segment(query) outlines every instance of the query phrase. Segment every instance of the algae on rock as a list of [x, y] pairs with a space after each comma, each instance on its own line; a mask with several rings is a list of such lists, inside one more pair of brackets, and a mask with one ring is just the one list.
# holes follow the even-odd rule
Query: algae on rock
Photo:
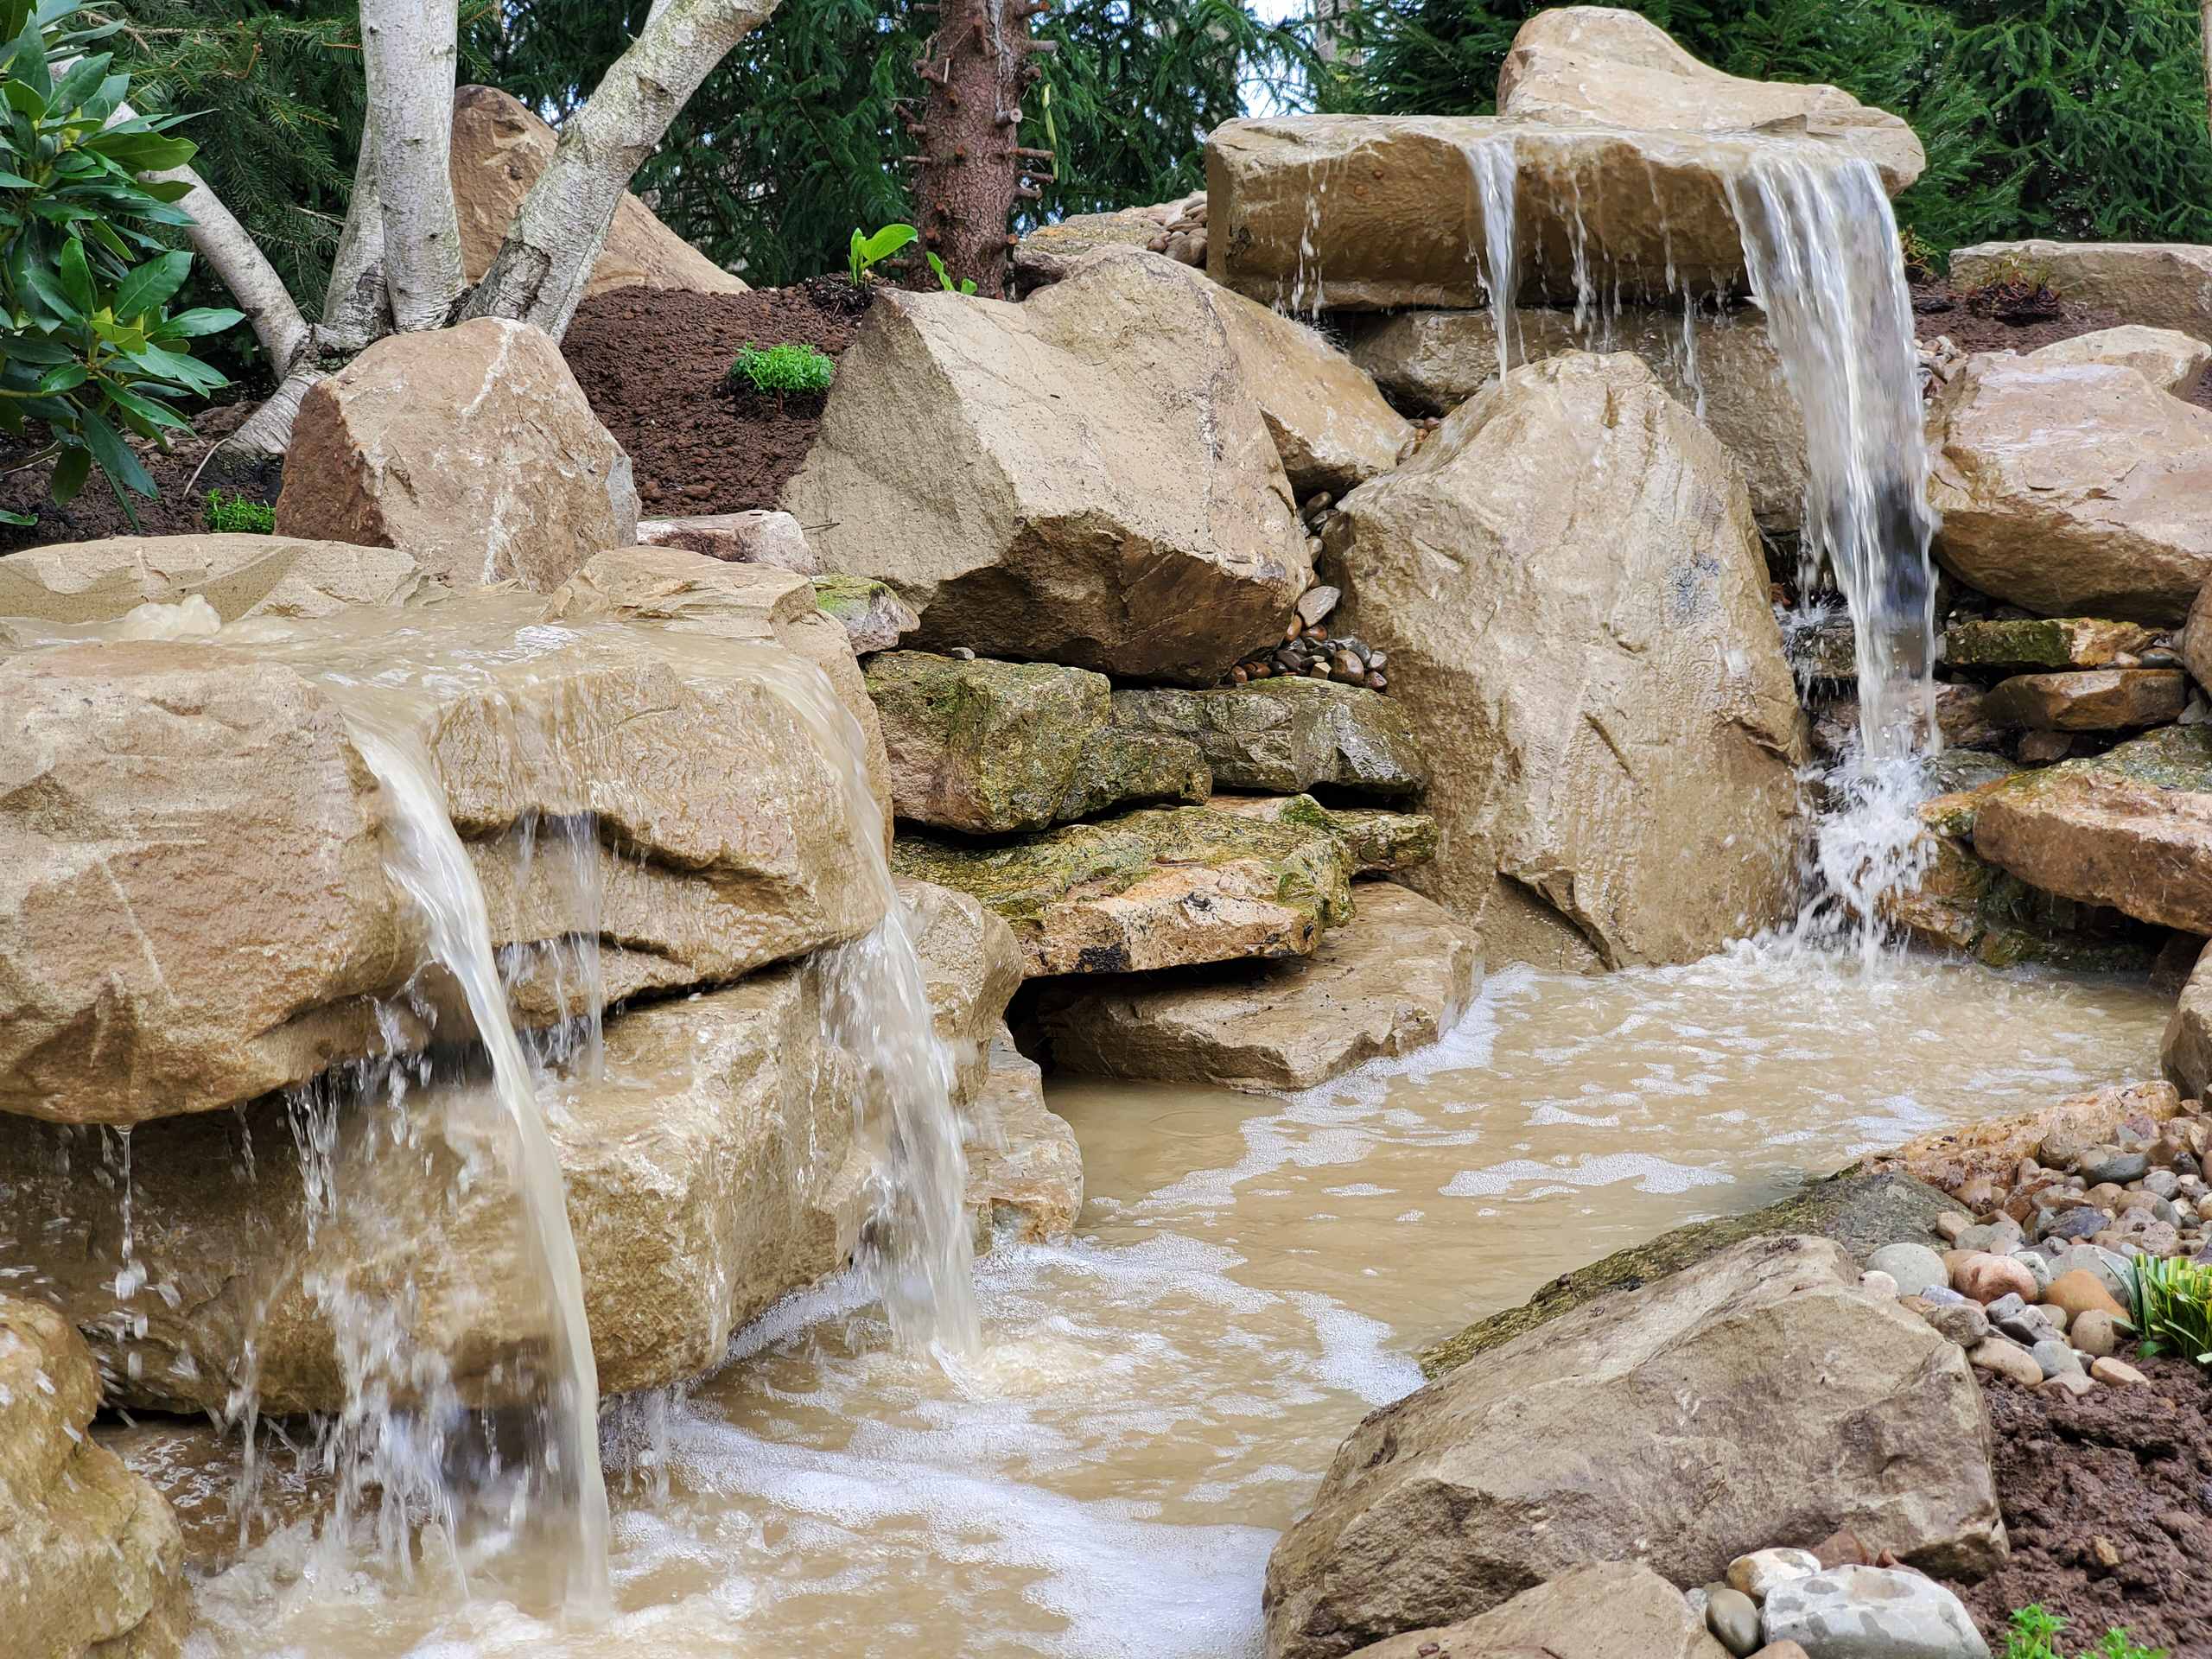
[[1217, 786], [1291, 793], [1324, 786], [1388, 798], [1415, 795], [1427, 784], [1428, 771], [1409, 717], [1395, 702], [1368, 688], [1280, 676], [1240, 686], [1198, 690], [1160, 688], [1123, 689], [1113, 693], [1113, 720], [1118, 728], [1187, 740], [1205, 755]]

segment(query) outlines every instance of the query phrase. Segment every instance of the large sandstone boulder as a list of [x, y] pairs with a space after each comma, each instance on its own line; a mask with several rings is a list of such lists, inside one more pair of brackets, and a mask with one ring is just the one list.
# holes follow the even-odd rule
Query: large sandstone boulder
[[1433, 774], [1425, 804], [1441, 832], [1437, 857], [1407, 881], [1478, 928], [1489, 960], [1588, 966], [1692, 960], [1781, 918], [1790, 906], [1800, 717], [1741, 474], [1715, 440], [1635, 356], [1571, 353], [1522, 368], [1453, 415], [1407, 466], [1347, 497], [1329, 530], [1329, 556], [1344, 590], [1339, 625], [1388, 652], [1390, 677]]
[[[1573, 310], [1523, 308], [1516, 318], [1524, 361], [1579, 350], [1631, 351], [1649, 364], [1669, 393], [1700, 416], [1745, 471], [1755, 515], [1764, 529], [1793, 533], [1802, 525], [1806, 473], [1803, 419], [1764, 327], [1755, 313], [1695, 314], [1686, 336], [1681, 311], [1633, 306], [1579, 325]], [[1350, 356], [1391, 395], [1432, 414], [1446, 414], [1497, 379], [1497, 325], [1488, 310], [1420, 309], [1352, 321]]]
[[1007, 925], [972, 895], [925, 881], [901, 879], [895, 885], [922, 969], [935, 1032], [954, 1063], [956, 1094], [964, 1102], [982, 1093], [993, 1065], [989, 1052], [997, 1037], [1007, 1006], [1025, 977], [1020, 944]]
[[1188, 807], [1129, 812], [1103, 822], [1071, 824], [1002, 847], [900, 836], [893, 850], [897, 874], [970, 893], [1009, 923], [1022, 943], [1028, 975], [1136, 972], [1241, 958], [1301, 955], [1313, 950], [1323, 930], [1350, 918], [1351, 847], [1331, 830], [1286, 818], [1274, 823]]
[[1478, 1357], [1363, 1422], [1339, 1451], [1309, 1513], [1285, 1535], [1270, 1560], [1264, 1598], [1271, 1659], [1332, 1659], [1398, 1633], [1465, 1619], [1586, 1561], [1636, 1558], [1677, 1586], [1715, 1581], [1737, 1554], [1770, 1545], [1812, 1546], [1843, 1526], [1928, 1570], [1977, 1575], [2005, 1554], [1980, 1391], [1961, 1350], [1906, 1310], [1861, 1291], [1853, 1258], [1827, 1240], [1768, 1236], [1751, 1239], [1648, 1287], [1603, 1296]]
[[280, 535], [398, 548], [459, 585], [509, 582], [550, 592], [594, 553], [635, 543], [639, 509], [629, 457], [594, 416], [556, 343], [540, 330], [504, 319], [479, 318], [448, 329], [387, 336], [308, 392], [296, 423], [275, 520]]
[[2117, 746], [2102, 755], [2021, 773], [1977, 792], [1973, 836], [1979, 855], [2037, 888], [2088, 904], [2109, 906], [2139, 920], [2212, 936], [2212, 726], [2170, 726]]
[[2161, 391], [2184, 397], [2196, 387], [2212, 362], [2212, 345], [2176, 330], [2128, 324], [2055, 342], [2026, 353], [2028, 360], [2056, 365], [2102, 364], [2134, 369]]
[[2177, 331], [2212, 344], [2212, 247], [2182, 244], [2069, 243], [2041, 239], [1980, 244], [1953, 251], [1949, 270], [1954, 286], [1968, 290], [2016, 272], [2031, 273], [2050, 283], [2065, 297], [2088, 306], [2116, 312], [2128, 322]]
[[1125, 689], [1113, 693], [1113, 719], [1116, 728], [1190, 742], [1203, 755], [1217, 786], [1288, 795], [1319, 789], [1384, 798], [1411, 797], [1427, 785], [1429, 773], [1411, 721], [1398, 703], [1365, 687], [1277, 676], [1240, 686], [1200, 690], [1153, 688]]
[[1852, 130], [1825, 130], [1816, 118], [1783, 131], [1639, 130], [1593, 119], [1567, 124], [1531, 117], [1314, 115], [1241, 119], [1223, 124], [1208, 137], [1209, 274], [1239, 294], [1299, 312], [1479, 306], [1487, 302], [1484, 172], [1514, 178], [1519, 302], [1574, 302], [1579, 291], [1630, 300], [1744, 289], [1749, 277], [1730, 192], [1765, 167], [1800, 161], [1821, 168], [1847, 165], [1858, 151]]
[[831, 569], [888, 582], [922, 618], [912, 645], [933, 651], [963, 645], [987, 657], [1045, 660], [1136, 677], [1211, 684], [1241, 655], [1275, 639], [1312, 572], [1306, 539], [1257, 391], [1243, 378], [1230, 334], [1187, 268], [1138, 251], [1108, 251], [1022, 305], [942, 294], [882, 294], [841, 363], [816, 445], [783, 497]]
[[904, 820], [981, 836], [1043, 829], [1138, 800], [1202, 801], [1210, 791], [1210, 775], [1198, 747], [1185, 740], [1116, 724], [1109, 682], [1099, 674], [1049, 664], [965, 660], [920, 652], [894, 651], [874, 656], [867, 671], [867, 686], [885, 725], [895, 811]]
[[1003, 1026], [987, 1052], [988, 1066], [982, 1086], [966, 1107], [973, 1128], [967, 1151], [969, 1174], [965, 1197], [973, 1246], [979, 1254], [1003, 1245], [1062, 1242], [1071, 1236], [1081, 1211], [1084, 1189], [1081, 1151], [1071, 1126], [1046, 1107], [1039, 1065], [1020, 1054]]
[[1818, 139], [1838, 152], [1872, 163], [1892, 196], [1909, 187], [1926, 168], [1925, 150], [1906, 121], [1892, 113], [1866, 107], [1841, 89], [1827, 85], [1758, 81], [1730, 75], [1699, 60], [1648, 18], [1618, 8], [1578, 5], [1543, 10], [1522, 25], [1500, 68], [1497, 102], [1497, 112], [1569, 126], [1593, 121], [1651, 132], [1796, 132]]
[[432, 602], [448, 595], [450, 588], [404, 551], [245, 533], [123, 537], [29, 549], [0, 559], [0, 645], [26, 645], [56, 631], [111, 624], [141, 606], [177, 607], [191, 598], [203, 599], [218, 624], [254, 618], [310, 619], [327, 616], [352, 606], [403, 607]]
[[[494, 944], [594, 939], [604, 999], [720, 981], [868, 930], [886, 901], [858, 842], [844, 713], [835, 730], [807, 711], [836, 707], [790, 654], [624, 623], [549, 629], [536, 597], [486, 593], [423, 612], [368, 613], [264, 630], [249, 641], [82, 644], [0, 658], [0, 692], [13, 716], [0, 737], [0, 1109], [70, 1122], [127, 1123], [233, 1103], [429, 1033], [398, 994], [412, 982], [420, 1002], [456, 1004], [443, 975], [416, 976], [426, 956], [421, 918], [388, 871], [394, 826], [354, 721], [372, 715], [397, 745], [416, 744], [486, 887]], [[578, 1015], [582, 987], [525, 976], [512, 988], [519, 1018], [544, 1024]], [[539, 840], [574, 844], [574, 859], [532, 855]]]
[[1436, 1659], [1436, 1656], [1461, 1655], [1478, 1659], [1545, 1659], [1548, 1656], [1573, 1654], [1575, 1659], [1726, 1659], [1728, 1651], [1707, 1630], [1705, 1621], [1681, 1591], [1643, 1565], [1626, 1562], [1596, 1562], [1580, 1566], [1480, 1615], [1449, 1625], [1405, 1632], [1358, 1649], [1358, 1659]]
[[1354, 877], [1397, 875], [1433, 858], [1438, 841], [1436, 821], [1426, 815], [1364, 807], [1324, 807], [1309, 796], [1217, 795], [1205, 803], [1210, 810], [1271, 823], [1289, 820], [1327, 831], [1344, 844]]
[[86, 1347], [63, 1315], [41, 1303], [0, 1294], [0, 1611], [10, 1652], [41, 1659], [175, 1659], [190, 1618], [181, 1535], [168, 1505], [149, 1484], [90, 1437], [91, 1422], [101, 1402], [101, 1385]]
[[2177, 1090], [2193, 1099], [2203, 1099], [2212, 1090], [2212, 944], [2198, 957], [2163, 1035], [2160, 1057], [2164, 1074]]
[[1311, 1088], [1375, 1058], [1407, 1053], [1434, 1042], [1455, 1024], [1471, 1000], [1480, 975], [1480, 944], [1471, 931], [1431, 902], [1402, 887], [1378, 882], [1358, 886], [1353, 920], [1325, 934], [1311, 957], [1169, 975], [1135, 976], [1099, 982], [1082, 981], [1042, 1010], [1055, 1064], [1068, 1070], [1132, 1079], [1196, 1083], [1257, 1090]]
[[[487, 271], [522, 201], [550, 160], [557, 141], [554, 130], [512, 95], [491, 87], [471, 85], [456, 89], [451, 132], [450, 172], [458, 216], [465, 279], [474, 284]], [[661, 223], [638, 197], [625, 191], [582, 293], [585, 299], [626, 286], [734, 294], [749, 291], [747, 283], [725, 271]]]
[[810, 576], [822, 573], [822, 566], [797, 520], [786, 513], [756, 509], [734, 512], [639, 520], [636, 540], [644, 545], [682, 548], [729, 562], [771, 564]]
[[1975, 356], [1947, 384], [1929, 409], [1930, 502], [1943, 518], [1936, 550], [1947, 569], [1986, 593], [2044, 614], [2089, 614], [2166, 626], [2179, 623], [2212, 570], [2212, 528], [2199, 508], [2212, 484], [2212, 413], [2167, 395], [2133, 369], [2111, 365], [2065, 365], [2009, 356]]

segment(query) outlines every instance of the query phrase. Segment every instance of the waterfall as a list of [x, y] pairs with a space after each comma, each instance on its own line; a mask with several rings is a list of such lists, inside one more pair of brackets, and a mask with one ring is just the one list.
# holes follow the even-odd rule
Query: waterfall
[[1517, 151], [1511, 134], [1489, 136], [1462, 145], [1482, 226], [1484, 245], [1482, 275], [1496, 336], [1499, 375], [1502, 378], [1522, 356], [1517, 307], [1521, 263], [1517, 244]]
[[1805, 424], [1808, 465], [1799, 602], [1808, 602], [1823, 568], [1833, 573], [1853, 623], [1859, 705], [1858, 744], [1826, 780], [1833, 798], [1814, 847], [1810, 901], [1798, 925], [1801, 936], [1854, 935], [1862, 957], [1871, 961], [1884, 944], [1885, 898], [1917, 882], [1931, 854], [1914, 811], [1923, 793], [1916, 757], [1940, 746], [1933, 696], [1933, 581], [1929, 553], [1936, 518], [1926, 504], [1929, 468], [1911, 307], [1893, 213], [1875, 168], [1864, 159], [1764, 153], [1728, 186], [1752, 284]]
[[511, 1019], [506, 992], [496, 968], [483, 887], [450, 819], [444, 795], [418, 742], [404, 728], [381, 725], [359, 700], [352, 700], [346, 711], [354, 742], [376, 778], [391, 817], [387, 871], [424, 918], [432, 957], [459, 983], [493, 1071], [493, 1093], [503, 1122], [492, 1127], [512, 1155], [507, 1160], [523, 1217], [522, 1259], [527, 1287], [543, 1299], [549, 1360], [541, 1419], [533, 1439], [543, 1459], [537, 1497], [552, 1496], [564, 1527], [564, 1590], [568, 1604], [588, 1611], [609, 1604], [607, 1559], [607, 1505], [599, 1459], [597, 1372], [585, 1315], [581, 1268], [566, 1210], [563, 1177], [537, 1101], [534, 1073]]

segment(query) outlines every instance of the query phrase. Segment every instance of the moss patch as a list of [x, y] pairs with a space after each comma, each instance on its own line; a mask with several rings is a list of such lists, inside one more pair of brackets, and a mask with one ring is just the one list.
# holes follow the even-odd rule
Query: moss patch
[[1834, 1240], [1859, 1260], [1893, 1242], [1937, 1243], [1932, 1227], [1936, 1216], [1957, 1205], [1933, 1186], [1899, 1173], [1872, 1173], [1855, 1165], [1770, 1205], [1745, 1215], [1691, 1224], [1562, 1275], [1518, 1306], [1493, 1314], [1425, 1351], [1420, 1357], [1424, 1374], [1433, 1378], [1604, 1294], [1641, 1287], [1696, 1263], [1741, 1241], [1762, 1235], [1806, 1235]]

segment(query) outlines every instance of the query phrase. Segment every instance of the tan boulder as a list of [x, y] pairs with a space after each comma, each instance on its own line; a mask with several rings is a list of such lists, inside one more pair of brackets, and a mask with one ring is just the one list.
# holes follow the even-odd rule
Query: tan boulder
[[1080, 1148], [1071, 1127], [1046, 1105], [1040, 1067], [1019, 1054], [1003, 1027], [988, 1049], [988, 1068], [981, 1089], [967, 1107], [975, 1128], [968, 1148], [969, 1173], [965, 1196], [975, 1249], [981, 1254], [1001, 1245], [1061, 1242], [1071, 1235], [1083, 1205], [1084, 1179]]
[[142, 605], [173, 607], [195, 596], [205, 601], [217, 620], [226, 624], [251, 618], [321, 618], [353, 606], [400, 607], [432, 602], [448, 594], [448, 586], [402, 550], [261, 535], [209, 534], [167, 537], [124, 537], [24, 550], [0, 561], [0, 645], [28, 645], [58, 629], [111, 624]]
[[2172, 329], [2130, 324], [2094, 332], [2044, 346], [2025, 354], [2029, 361], [2059, 365], [2103, 364], [2134, 369], [2161, 391], [2186, 398], [2212, 365], [2212, 344]]
[[681, 548], [729, 562], [770, 564], [810, 576], [821, 574], [822, 566], [797, 520], [788, 513], [757, 510], [728, 513], [639, 520], [635, 537], [639, 544]]
[[[733, 565], [675, 547], [619, 549], [596, 556], [548, 600], [546, 617], [567, 621], [607, 616], [677, 633], [706, 635], [726, 640], [779, 647], [818, 667], [842, 709], [859, 728], [870, 789], [882, 817], [887, 846], [892, 817], [891, 771], [882, 726], [843, 622], [823, 610], [814, 582], [774, 564]], [[836, 734], [823, 734], [825, 753], [844, 747]]]
[[1434, 1042], [1454, 1025], [1471, 1001], [1480, 976], [1480, 944], [1469, 928], [1421, 896], [1390, 883], [1361, 884], [1352, 921], [1325, 934], [1310, 957], [1169, 976], [1139, 976], [1097, 982], [1081, 981], [1045, 1005], [1043, 1017], [1055, 1064], [1068, 1070], [1133, 1079], [1197, 1083], [1255, 1090], [1305, 1089], [1341, 1075], [1371, 1059], [1407, 1053]]
[[1128, 812], [1103, 822], [1071, 824], [1001, 846], [901, 835], [893, 850], [897, 874], [969, 892], [1008, 922], [1022, 943], [1028, 975], [1135, 972], [1249, 957], [1271, 957], [1310, 953], [1324, 929], [1350, 918], [1351, 850], [1344, 839], [1325, 828], [1287, 819], [1272, 823], [1188, 807]]
[[[429, 1032], [397, 997], [425, 957], [421, 920], [386, 870], [392, 824], [353, 721], [372, 712], [358, 687], [381, 677], [373, 718], [421, 749], [486, 886], [495, 944], [597, 939], [607, 998], [712, 982], [867, 931], [883, 912], [848, 791], [848, 718], [787, 652], [626, 624], [544, 629], [543, 601], [526, 594], [476, 594], [425, 612], [356, 613], [327, 622], [293, 622], [251, 641], [91, 643], [0, 658], [0, 691], [15, 717], [0, 737], [0, 1109], [60, 1121], [124, 1124], [236, 1103]], [[533, 856], [535, 820], [586, 815], [597, 832], [570, 839], [587, 879], [564, 880], [568, 861]], [[515, 988], [519, 1015], [537, 1024], [575, 1015], [582, 985], [524, 982]], [[434, 973], [416, 987], [432, 1004], [453, 1002], [450, 983]]]
[[922, 618], [911, 645], [930, 651], [964, 645], [986, 657], [1047, 661], [1138, 677], [1211, 684], [1243, 653], [1275, 639], [1312, 573], [1306, 543], [1257, 392], [1243, 380], [1229, 334], [1190, 271], [1159, 257], [1129, 250], [1094, 255], [1074, 274], [1020, 305], [940, 294], [880, 296], [842, 361], [817, 443], [783, 498], [831, 569], [887, 581]]
[[2024, 273], [2048, 283], [2066, 298], [2093, 308], [2114, 311], [2131, 323], [2172, 330], [2212, 344], [2212, 247], [2181, 244], [2067, 243], [2044, 239], [1981, 244], [1954, 250], [1949, 260], [1953, 286], [1966, 291], [2014, 273]]
[[1356, 878], [1399, 874], [1433, 858], [1438, 841], [1436, 821], [1426, 815], [1362, 807], [1323, 807], [1309, 796], [1216, 795], [1205, 803], [1211, 810], [1272, 823], [1288, 818], [1328, 830], [1343, 842], [1351, 861], [1351, 874]]
[[1726, 1652], [1681, 1591], [1641, 1563], [1596, 1562], [1579, 1566], [1469, 1620], [1403, 1633], [1357, 1649], [1357, 1659], [1432, 1659], [1454, 1654], [1471, 1659], [1536, 1659], [1545, 1656], [1573, 1654], [1574, 1659], [1726, 1659]]
[[1872, 162], [1892, 196], [1911, 185], [1926, 166], [1925, 151], [1906, 120], [1866, 105], [1832, 85], [1754, 80], [1730, 75], [1698, 60], [1646, 17], [1618, 8], [1573, 4], [1541, 10], [1520, 27], [1499, 72], [1497, 112], [1573, 126], [1593, 120], [1627, 128], [1661, 132], [1791, 132], [1815, 138], [1834, 149]]
[[982, 1093], [993, 1063], [989, 1051], [1001, 1031], [1006, 1007], [1025, 976], [1020, 944], [1006, 923], [970, 894], [928, 882], [903, 878], [895, 884], [922, 969], [935, 1032], [954, 1062], [956, 1094], [965, 1102]]
[[[456, 89], [451, 132], [450, 172], [458, 216], [465, 279], [472, 284], [481, 280], [503, 242], [516, 212], [553, 155], [557, 137], [550, 126], [514, 97], [486, 86], [463, 86]], [[748, 284], [719, 267], [659, 221], [638, 197], [625, 191], [582, 293], [586, 300], [611, 289], [629, 286], [730, 294], [748, 292]]]
[[2186, 698], [2186, 677], [2178, 670], [2107, 668], [2093, 670], [2018, 675], [1999, 683], [1982, 701], [1986, 717], [2001, 725], [2041, 731], [2120, 731], [2168, 723], [2180, 717]]
[[90, 1436], [92, 1421], [101, 1402], [101, 1384], [85, 1345], [63, 1315], [41, 1303], [0, 1294], [0, 1612], [10, 1652], [36, 1659], [171, 1659], [181, 1651], [190, 1614], [181, 1535], [168, 1503], [151, 1485]]
[[1929, 406], [1929, 431], [1934, 459], [1929, 499], [1943, 519], [1936, 550], [1948, 569], [1986, 593], [2046, 615], [2090, 614], [2165, 626], [2179, 623], [2212, 570], [2212, 528], [2197, 508], [2212, 486], [2212, 413], [2165, 395], [2133, 369], [2109, 365], [2057, 365], [2010, 355], [1972, 357]]
[[1125, 688], [1112, 694], [1113, 721], [1116, 728], [1189, 742], [1203, 755], [1216, 786], [1293, 795], [1316, 788], [1366, 797], [1403, 798], [1418, 794], [1428, 782], [1429, 772], [1410, 720], [1399, 702], [1364, 687], [1288, 677], [1275, 677], [1243, 685], [1200, 690], [1163, 688]]
[[1388, 652], [1394, 691], [1410, 716], [1433, 779], [1423, 804], [1440, 830], [1438, 855], [1407, 882], [1478, 928], [1489, 961], [1581, 966], [1690, 961], [1781, 918], [1793, 901], [1796, 762], [1805, 753], [1796, 696], [1768, 598], [1764, 563], [1740, 473], [1713, 438], [1634, 356], [1571, 353], [1521, 369], [1453, 415], [1408, 465], [1347, 497], [1328, 530], [1329, 556], [1345, 591], [1338, 624]]
[[[1686, 339], [1681, 310], [1631, 305], [1580, 327], [1573, 310], [1525, 308], [1516, 316], [1523, 360], [1533, 361], [1573, 350], [1630, 351], [1646, 361], [1669, 393], [1700, 416], [1744, 468], [1758, 522], [1771, 531], [1795, 532], [1802, 524], [1806, 472], [1803, 419], [1762, 321], [1752, 312], [1717, 318], [1700, 308]], [[1385, 391], [1430, 413], [1444, 415], [1497, 379], [1496, 324], [1488, 310], [1421, 309], [1351, 319], [1350, 355]]]
[[2199, 954], [2194, 969], [2183, 986], [2163, 1036], [2161, 1046], [2162, 1070], [2173, 1086], [2190, 1098], [2202, 1099], [2212, 1091], [2212, 944]]
[[1285, 1534], [1269, 1560], [1264, 1599], [1270, 1659], [1331, 1659], [1395, 1634], [1466, 1619], [1586, 1561], [1635, 1558], [1675, 1585], [1713, 1582], [1748, 1548], [1811, 1545], [1847, 1526], [1925, 1569], [1977, 1576], [2005, 1555], [1980, 1395], [1961, 1351], [1909, 1311], [1862, 1294], [1855, 1262], [1826, 1239], [1766, 1236], [1732, 1247], [1652, 1285], [1597, 1298], [1469, 1361], [1364, 1421], [1339, 1450], [1309, 1512]]
[[1749, 278], [1730, 191], [1766, 164], [1808, 157], [1819, 164], [1854, 152], [1853, 131], [1815, 121], [1787, 132], [1639, 130], [1592, 118], [1567, 124], [1538, 118], [1323, 114], [1237, 119], [1219, 125], [1207, 140], [1208, 274], [1246, 296], [1299, 313], [1486, 304], [1483, 168], [1513, 175], [1521, 303], [1575, 301], [1578, 290], [1638, 301], [1681, 294], [1742, 290]]
[[1991, 786], [1978, 797], [1973, 842], [1979, 855], [2037, 888], [2084, 903], [2109, 906], [2143, 921], [2202, 935], [2212, 934], [2212, 727], [2171, 726], [2119, 745], [2104, 754], [2024, 772]]
[[555, 342], [538, 329], [502, 319], [480, 318], [443, 330], [387, 336], [308, 392], [296, 422], [275, 519], [280, 535], [404, 549], [431, 570], [462, 586], [509, 582], [550, 592], [594, 553], [635, 543], [639, 508], [629, 457], [595, 416]]

